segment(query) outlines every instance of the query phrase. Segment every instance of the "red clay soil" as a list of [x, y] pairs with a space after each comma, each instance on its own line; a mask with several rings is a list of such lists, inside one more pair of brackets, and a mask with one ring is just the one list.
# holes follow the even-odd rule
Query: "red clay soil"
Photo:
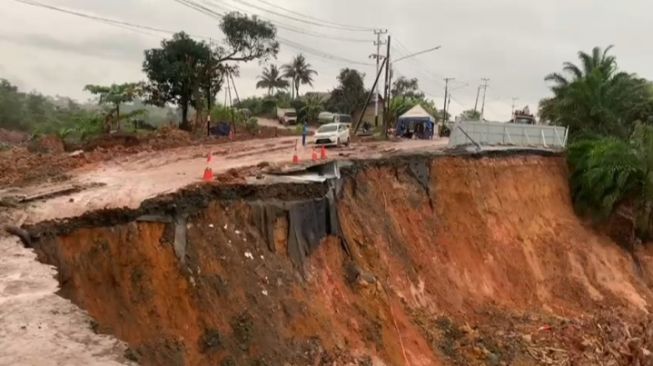
[[22, 132], [0, 128], [0, 146], [4, 144], [9, 145], [15, 145], [20, 144], [28, 140], [29, 135], [23, 132]]
[[[288, 135], [292, 132], [266, 127], [262, 127], [258, 133], [252, 134], [242, 130], [234, 136], [233, 140], [201, 137], [194, 138], [186, 132], [173, 128], [163, 128], [152, 134], [142, 137], [126, 134], [119, 134], [100, 137], [89, 142], [82, 146], [68, 146], [65, 153], [62, 141], [52, 136], [33, 141], [23, 146], [14, 146], [6, 150], [0, 150], [0, 188], [9, 186], [43, 182], [49, 180], [63, 180], [67, 179], [66, 173], [82, 166], [147, 151], [156, 151], [191, 145], [208, 144], [221, 144], [233, 141], [239, 141]], [[83, 150], [71, 155], [70, 150]]]
[[407, 165], [389, 163], [359, 169], [346, 177], [338, 207], [344, 241], [331, 236], [324, 240], [301, 269], [294, 266], [288, 255], [288, 220], [280, 219], [274, 223], [271, 246], [265, 241], [250, 204], [238, 199], [215, 201], [187, 218], [188, 246], [181, 262], [173, 250], [173, 224], [133, 222], [111, 227], [76, 229], [66, 235], [42, 239], [39, 258], [58, 267], [62, 294], [86, 310], [97, 322], [99, 331], [114, 334], [131, 345], [130, 357], [145, 365], [536, 365], [652, 365], [649, 349], [653, 346], [653, 329], [645, 316], [653, 303], [653, 252], [642, 249], [634, 256], [580, 221], [571, 207], [563, 157], [515, 156], [499, 158], [443, 157], [427, 161], [431, 176], [424, 185]]

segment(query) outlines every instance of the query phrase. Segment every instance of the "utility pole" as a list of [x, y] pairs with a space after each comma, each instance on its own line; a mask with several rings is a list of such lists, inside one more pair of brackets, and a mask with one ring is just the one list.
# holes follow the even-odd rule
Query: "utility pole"
[[483, 78], [480, 80], [484, 83], [483, 84], [482, 86], [484, 90], [483, 95], [483, 100], [480, 118], [482, 122], [484, 119], [484, 111], [486, 99], [486, 95], [487, 89], [489, 85], [488, 83], [490, 79], [488, 78]]
[[229, 103], [229, 107], [231, 112], [231, 122], [234, 133], [236, 132], [235, 129], [236, 124], [235, 123], [235, 117], [232, 98], [230, 82], [229, 77], [226, 78], [227, 84], [227, 90], [225, 94], [225, 106], [226, 108], [226, 104], [227, 96], [228, 96]]
[[388, 35], [386, 44], [387, 48], [386, 55], [385, 75], [384, 98], [383, 128], [383, 135], [387, 140], [388, 132], [389, 108], [390, 104], [388, 98], [390, 86], [389, 84], [391, 77], [391, 75], [390, 68], [391, 70], [390, 55], [391, 37], [392, 36]]
[[228, 75], [231, 81], [231, 85], [232, 85], [236, 96], [236, 100], [239, 104], [241, 100], [237, 91], [235, 82], [233, 77], [233, 73], [230, 68], [227, 72], [228, 72]]
[[[207, 117], [206, 121], [207, 137], [210, 137], [211, 119], [211, 107], [212, 109], [211, 102], [212, 97], [211, 90], [211, 85], [209, 82], [209, 99], [207, 105]], [[212, 53], [214, 46], [214, 42], [212, 38], [209, 38], [209, 46]], [[217, 95], [218, 91], [216, 91], [216, 98], [217, 100]]]
[[480, 93], [480, 91], [482, 87], [480, 84], [477, 89], [476, 99], [474, 109], [474, 113], [475, 115], [478, 110], [478, 105]]
[[[373, 31], [377, 38], [378, 39], [372, 43], [376, 46], [376, 53], [369, 56], [374, 59], [375, 59], [376, 63], [376, 74], [379, 74], [380, 61], [384, 58], [380, 53], [381, 51], [381, 46], [386, 44], [386, 41], [381, 41], [381, 35], [385, 34], [389, 31], [386, 29], [374, 29]], [[379, 104], [379, 88], [378, 83], [375, 92], [375, 126], [378, 126]]]
[[444, 99], [443, 114], [442, 122], [443, 126], [444, 124], [447, 120], [447, 111], [448, 91], [448, 85], [449, 81], [452, 81], [456, 79], [454, 78], [444, 78], [445, 84], [445, 95]]

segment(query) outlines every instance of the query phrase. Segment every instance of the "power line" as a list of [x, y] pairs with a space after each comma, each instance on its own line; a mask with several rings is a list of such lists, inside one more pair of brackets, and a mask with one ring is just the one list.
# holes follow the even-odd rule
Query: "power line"
[[[424, 66], [417, 58], [412, 58], [408, 60], [415, 65], [417, 71], [421, 73], [424, 76], [429, 79], [436, 84], [443, 85], [441, 81], [438, 78], [442, 76], [432, 71], [427, 71], [427, 67]], [[399, 40], [397, 40], [397, 44], [408, 54], [413, 53]]]
[[354, 31], [368, 32], [374, 30], [374, 28], [369, 28], [357, 26], [348, 25], [329, 21], [318, 18], [298, 12], [290, 9], [284, 8], [276, 4], [274, 4], [264, 0], [256, 0], [259, 2], [267, 5], [272, 6], [280, 10], [299, 16], [333, 26], [347, 28], [347, 30]]
[[[267, 9], [263, 7], [253, 4], [245, 0], [233, 0], [237, 2], [255, 9], [292, 20], [303, 23], [320, 27], [340, 30], [349, 31], [370, 31], [373, 29], [363, 29], [365, 28], [352, 29], [351, 27], [343, 26], [339, 26], [329, 25], [310, 20], [304, 16], [304, 18], [300, 18], [280, 13], [274, 10]], [[274, 5], [275, 9], [278, 6]]]
[[[412, 70], [417, 72], [428, 81], [431, 81], [431, 83], [440, 85], [440, 86], [444, 87], [444, 83], [440, 80], [436, 78], [440, 76], [439, 74], [428, 70], [426, 66], [416, 58], [411, 58], [407, 60], [413, 63], [416, 68]], [[397, 40], [398, 46], [405, 50], [406, 54], [412, 53], [401, 41]], [[449, 98], [462, 108], [464, 108], [464, 104], [455, 98], [451, 97]], [[430, 92], [424, 86], [424, 82], [420, 88], [428, 92]], [[441, 95], [438, 93], [433, 93], [431, 90], [430, 94], [432, 96]], [[395, 51], [399, 51], [397, 48]]]
[[[295, 27], [267, 17], [258, 15], [258, 17], [274, 24], [277, 28], [288, 31], [308, 36], [324, 39], [324, 38], [343, 42], [362, 43], [367, 43], [372, 41], [369, 39], [353, 38], [337, 36], [328, 34], [315, 32]], [[186, 4], [191, 3], [209, 11], [213, 14], [219, 14], [216, 12], [206, 6], [213, 6], [220, 8], [223, 11], [228, 12], [236, 10], [248, 14], [251, 12], [231, 4], [227, 4], [221, 1], [213, 0], [202, 0], [203, 3], [208, 5], [203, 6], [192, 0], [182, 0]], [[197, 10], [197, 7], [193, 7]], [[173, 0], [178, 2], [178, 0]]]
[[[373, 66], [373, 64], [361, 62], [330, 54], [299, 43], [282, 37], [277, 37], [277, 40], [281, 43], [285, 45], [314, 55], [320, 57], [332, 60], [339, 61], [346, 63], [368, 66]], [[189, 7], [203, 14], [216, 19], [222, 19], [225, 15], [220, 13], [199, 4], [191, 0], [173, 0], [181, 4]]]
[[[132, 23], [114, 19], [102, 17], [67, 9], [41, 3], [29, 0], [12, 0], [27, 5], [51, 10], [97, 21], [107, 24], [119, 26], [124, 29], [128, 29], [132, 30], [137, 29], [145, 30], [168, 34], [174, 34], [175, 32], [170, 30]], [[203, 39], [207, 37], [199, 37]]]
[[[412, 59], [408, 60], [416, 66], [416, 70], [428, 79], [430, 79], [432, 82], [441, 86], [444, 86], [442, 82], [439, 78], [444, 78], [443, 76], [435, 72], [431, 71], [431, 69], [420, 60], [418, 58]], [[469, 84], [467, 81], [461, 79], [454, 81], [463, 85], [459, 86], [451, 90], [457, 90], [463, 88]], [[408, 53], [412, 53], [399, 39], [396, 43]], [[452, 97], [451, 99], [460, 106], [464, 108], [463, 103]]]
[[320, 57], [332, 60], [339, 61], [346, 63], [359, 65], [366, 66], [374, 66], [374, 64], [361, 62], [326, 53], [318, 50], [295, 42], [290, 40], [279, 37], [277, 37], [280, 43], [298, 50], [306, 52], [314, 55]]
[[[68, 9], [53, 6], [29, 0], [13, 0], [15, 1], [27, 5], [46, 9], [91, 20], [118, 27], [139, 33], [154, 36], [153, 34], [144, 32], [141, 30], [157, 32], [170, 35], [176, 33], [176, 31], [128, 22], [120, 20], [103, 17]], [[318, 57], [350, 64], [355, 64], [367, 66], [372, 66], [374, 64], [364, 63], [333, 55], [308, 47], [292, 41], [277, 37], [281, 43], [301, 51], [312, 54]], [[191, 3], [186, 0], [173, 0], [183, 5], [194, 9], [214, 18], [221, 19], [224, 15], [195, 3]], [[211, 37], [200, 35], [188, 34], [194, 38], [210, 41]]]

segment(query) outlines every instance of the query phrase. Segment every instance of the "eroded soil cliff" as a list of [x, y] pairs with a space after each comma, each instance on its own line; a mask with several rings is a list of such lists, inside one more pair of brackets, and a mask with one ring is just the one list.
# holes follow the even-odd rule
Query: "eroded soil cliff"
[[31, 228], [40, 260], [57, 266], [62, 295], [87, 310], [97, 323], [96, 331], [115, 335], [130, 345], [129, 357], [147, 365], [475, 365], [596, 364], [627, 364], [637, 357], [646, 361], [646, 350], [652, 340], [646, 318], [652, 300], [649, 253], [641, 249], [636, 257], [595, 231], [576, 216], [570, 204], [566, 170], [563, 157], [524, 153], [506, 156], [416, 156], [356, 164], [342, 171], [343, 177], [337, 182], [259, 187], [196, 187], [145, 203], [138, 211], [104, 211], [62, 223], [47, 223]]

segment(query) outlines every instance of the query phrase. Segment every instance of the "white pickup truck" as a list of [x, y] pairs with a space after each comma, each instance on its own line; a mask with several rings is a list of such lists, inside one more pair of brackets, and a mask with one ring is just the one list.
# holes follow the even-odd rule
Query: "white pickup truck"
[[297, 124], [297, 114], [295, 109], [293, 108], [277, 108], [277, 117], [279, 122], [283, 125], [292, 125]]

